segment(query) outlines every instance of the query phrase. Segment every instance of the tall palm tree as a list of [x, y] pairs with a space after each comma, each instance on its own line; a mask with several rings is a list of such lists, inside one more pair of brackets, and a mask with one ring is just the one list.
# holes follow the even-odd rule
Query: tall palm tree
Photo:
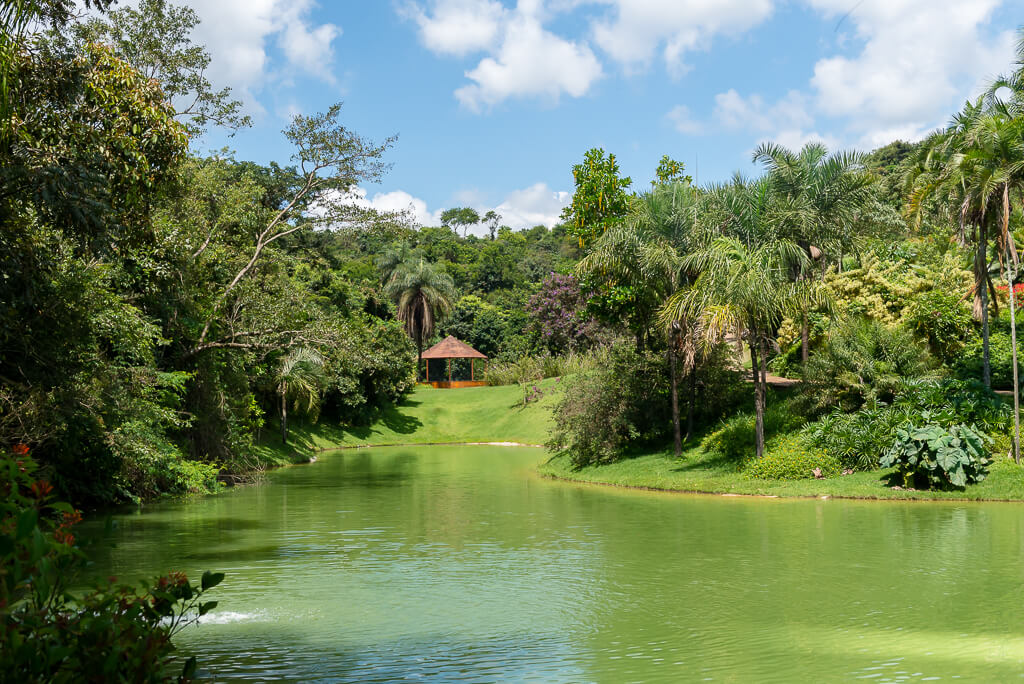
[[[579, 274], [615, 286], [627, 286], [633, 294], [632, 316], [639, 322], [634, 327], [638, 335], [638, 346], [663, 302], [679, 288], [684, 277], [681, 267], [681, 258], [692, 242], [697, 192], [687, 183], [658, 184], [650, 191], [639, 195], [631, 204], [626, 220], [611, 227], [594, 242], [592, 250], [576, 267]], [[665, 326], [670, 375], [675, 452], [677, 457], [681, 455], [682, 443], [678, 393], [678, 355], [684, 348], [682, 333], [692, 328], [675, 321]], [[692, 401], [688, 423], [692, 424]]]
[[420, 260], [403, 263], [395, 269], [385, 288], [385, 294], [396, 302], [397, 307], [396, 316], [404, 325], [406, 331], [416, 343], [418, 352], [417, 369], [417, 380], [420, 376], [423, 341], [433, 334], [436, 322], [447, 317], [453, 309], [456, 294], [453, 281], [449, 275], [435, 270], [432, 265], [421, 258]]
[[871, 200], [870, 188], [875, 179], [865, 170], [863, 156], [855, 151], [830, 154], [824, 144], [808, 143], [798, 153], [773, 143], [763, 143], [754, 152], [753, 161], [762, 163], [767, 170], [775, 192], [786, 198], [788, 210], [780, 217], [782, 234], [800, 244], [809, 258], [804, 267], [794, 274], [794, 280], [802, 282], [799, 312], [801, 328], [802, 362], [807, 363], [809, 352], [809, 313], [823, 294], [823, 290], [807, 283], [809, 266], [817, 259], [837, 258], [853, 245], [856, 234], [852, 229], [863, 209]]
[[304, 347], [297, 347], [284, 356], [276, 375], [277, 391], [280, 397], [280, 423], [282, 443], [287, 443], [288, 430], [287, 425], [289, 400], [293, 403], [293, 407], [297, 410], [301, 408], [307, 413], [317, 413], [319, 408], [320, 394], [323, 382], [324, 358], [314, 350]]
[[768, 341], [783, 316], [792, 310], [795, 288], [789, 276], [794, 268], [804, 268], [808, 258], [806, 252], [797, 242], [778, 233], [776, 198], [768, 179], [748, 183], [737, 177], [731, 184], [711, 189], [712, 209], [708, 214], [718, 235], [711, 238], [701, 247], [682, 259], [683, 268], [697, 275], [691, 286], [680, 290], [669, 298], [660, 314], [663, 322], [694, 320], [709, 340], [718, 340], [727, 332], [739, 331], [750, 347], [755, 396], [755, 437], [758, 459], [764, 453], [764, 414], [766, 406], [767, 382], [766, 358]]

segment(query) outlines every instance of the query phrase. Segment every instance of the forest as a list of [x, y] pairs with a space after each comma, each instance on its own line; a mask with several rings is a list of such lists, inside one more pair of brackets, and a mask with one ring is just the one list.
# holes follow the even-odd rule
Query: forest
[[[63, 580], [25, 589], [30, 570], [58, 577], [73, 560], [71, 528], [80, 510], [206, 493], [253, 480], [270, 465], [264, 446], [287, 450], [289, 421], [345, 428], [370, 424], [412, 392], [424, 372], [417, 354], [445, 336], [454, 335], [489, 356], [488, 383], [522, 385], [523, 405], [556, 391], [549, 448], [570, 473], [653, 451], [726, 463], [729, 470], [757, 480], [823, 479], [883, 470], [896, 489], [962, 490], [985, 479], [993, 463], [1020, 463], [1016, 314], [1021, 293], [1018, 254], [1024, 202], [1024, 39], [1010, 70], [952, 116], [948, 126], [917, 142], [897, 141], [871, 152], [831, 151], [814, 142], [794, 151], [766, 141], [752, 153], [761, 175], [698, 187], [680, 162], [665, 154], [648, 180], [622, 177], [615, 155], [594, 147], [570, 170], [574, 192], [559, 224], [512, 231], [495, 212], [452, 206], [435, 226], [416, 226], [407, 215], [364, 209], [352, 201], [355, 187], [384, 178], [395, 139], [369, 140], [345, 126], [345, 107], [296, 116], [283, 132], [293, 157], [266, 166], [237, 158], [229, 149], [204, 157], [190, 144], [213, 126], [233, 130], [250, 124], [239, 101], [204, 78], [211, 56], [191, 39], [196, 13], [160, 0], [121, 9], [92, 0], [93, 16], [80, 19], [68, 0], [6, 5], [0, 121], [0, 444], [8, 454], [0, 553], [22, 565], [4, 575], [3, 606], [16, 605], [34, 590], [37, 607], [54, 605]], [[160, 620], [182, 615], [221, 577], [212, 573], [196, 586], [177, 576], [153, 587], [158, 602], [132, 604], [136, 628], [168, 645]], [[42, 609], [18, 629], [55, 630]], [[128, 653], [127, 632], [113, 624], [105, 635]], [[120, 595], [92, 597], [101, 612]], [[7, 644], [18, 641], [7, 611]], [[67, 501], [44, 515], [41, 506], [52, 500]]]

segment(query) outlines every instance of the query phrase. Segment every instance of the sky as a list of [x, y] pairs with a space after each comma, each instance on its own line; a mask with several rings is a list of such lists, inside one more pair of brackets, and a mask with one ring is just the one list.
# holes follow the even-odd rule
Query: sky
[[203, 19], [194, 36], [213, 56], [209, 77], [217, 87], [230, 86], [255, 123], [231, 137], [217, 130], [192, 144], [200, 154], [229, 146], [240, 160], [287, 163], [292, 152], [280, 131], [295, 113], [311, 114], [343, 101], [342, 122], [371, 141], [399, 136], [386, 158], [394, 167], [380, 183], [358, 188], [359, 202], [387, 210], [409, 210], [421, 225], [438, 225], [440, 211], [457, 205], [496, 211], [515, 229], [556, 222], [573, 189], [571, 168], [593, 146], [614, 154], [636, 191], [648, 187], [662, 154], [681, 161], [700, 184], [727, 180], [736, 172], [757, 175], [750, 152], [768, 139], [795, 149], [809, 141], [822, 141], [831, 149], [872, 149], [897, 139], [916, 140], [946, 123], [963, 102], [1012, 65], [1018, 25], [1024, 24], [1023, 0], [251, 0], [185, 0]]

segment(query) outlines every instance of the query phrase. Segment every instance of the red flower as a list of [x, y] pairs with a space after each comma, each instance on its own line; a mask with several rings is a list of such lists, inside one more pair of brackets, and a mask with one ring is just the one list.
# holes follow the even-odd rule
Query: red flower
[[16, 455], [20, 456], [24, 456], [28, 454], [30, 450], [28, 446], [22, 443], [17, 443], [12, 448], [12, 452]]

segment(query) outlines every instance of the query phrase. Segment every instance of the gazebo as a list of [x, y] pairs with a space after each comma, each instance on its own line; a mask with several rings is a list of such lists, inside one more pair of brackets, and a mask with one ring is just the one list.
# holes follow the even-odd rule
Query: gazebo
[[[443, 340], [422, 353], [422, 357], [426, 363], [426, 373], [425, 382], [439, 388], [452, 388], [481, 386], [487, 383], [475, 380], [475, 359], [482, 359], [486, 361], [488, 357], [465, 343], [452, 336], [448, 336]], [[451, 381], [451, 359], [463, 359], [467, 358], [471, 360], [471, 381]], [[429, 363], [431, 359], [448, 359], [448, 380], [430, 381]]]

